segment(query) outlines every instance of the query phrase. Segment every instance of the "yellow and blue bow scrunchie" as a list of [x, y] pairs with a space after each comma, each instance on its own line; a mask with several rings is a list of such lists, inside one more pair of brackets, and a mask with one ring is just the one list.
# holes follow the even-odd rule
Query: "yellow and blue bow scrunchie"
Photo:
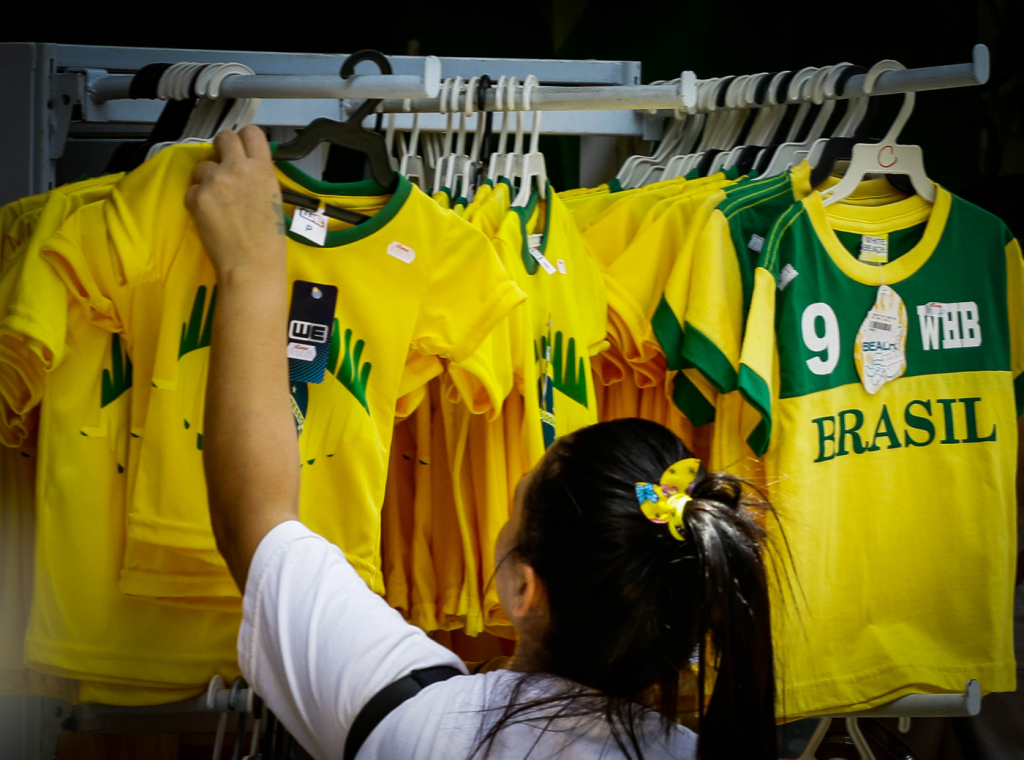
[[641, 510], [648, 519], [655, 523], [666, 524], [673, 537], [680, 541], [684, 541], [683, 528], [683, 518], [685, 507], [692, 499], [690, 494], [702, 466], [697, 458], [689, 458], [675, 463], [666, 470], [657, 484], [642, 482], [635, 484], [636, 494]]

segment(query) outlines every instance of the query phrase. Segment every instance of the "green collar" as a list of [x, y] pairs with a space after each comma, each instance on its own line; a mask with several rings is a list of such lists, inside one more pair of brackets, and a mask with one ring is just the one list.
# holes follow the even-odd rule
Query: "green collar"
[[[526, 206], [511, 208], [519, 216], [522, 238], [521, 258], [528, 274], [533, 275], [539, 270], [540, 266], [536, 259], [530, 254], [528, 237], [527, 225], [539, 201], [539, 194], [535, 190], [531, 195], [530, 199]], [[541, 253], [546, 255], [547, 246], [551, 229], [551, 212], [553, 201], [552, 196], [553, 190], [549, 181], [546, 190], [545, 224], [540, 243], [538, 247]]]
[[[410, 193], [413, 184], [404, 176], [398, 173], [398, 185], [393, 194], [382, 209], [365, 222], [348, 229], [329, 231], [323, 247], [327, 248], [347, 245], [364, 238], [378, 231], [391, 221], [401, 209]], [[372, 179], [347, 183], [331, 183], [313, 178], [291, 163], [284, 161], [279, 161], [274, 164], [280, 172], [304, 189], [321, 196], [365, 197], [386, 195], [385, 189]], [[292, 239], [305, 245], [315, 247], [308, 239], [292, 234], [289, 229], [288, 236]], [[286, 229], [290, 227], [292, 221], [291, 217], [285, 214]], [[276, 148], [276, 143], [271, 143], [271, 149]]]

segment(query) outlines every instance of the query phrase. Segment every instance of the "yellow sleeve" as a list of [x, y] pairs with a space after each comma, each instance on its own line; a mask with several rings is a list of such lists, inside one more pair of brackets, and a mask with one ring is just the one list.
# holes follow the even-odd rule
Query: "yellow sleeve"
[[748, 403], [760, 414], [761, 421], [747, 439], [751, 449], [759, 456], [763, 455], [771, 442], [773, 401], [777, 396], [777, 354], [774, 330], [777, 283], [773, 275], [765, 268], [759, 266], [755, 272], [755, 281], [746, 335], [743, 343], [738, 381], [739, 390]]
[[27, 439], [35, 425], [29, 416], [42, 397], [43, 373], [60, 365], [66, 353], [67, 317], [70, 296], [65, 284], [40, 254], [53, 233], [60, 228], [70, 212], [79, 205], [98, 206], [121, 175], [116, 175], [66, 186], [42, 196], [26, 199], [33, 210], [18, 218], [20, 246], [9, 258], [7, 268], [0, 282], [0, 420], [4, 429], [0, 437], [7, 445], [19, 445]]
[[487, 336], [526, 296], [509, 278], [495, 251], [482, 232], [451, 213], [443, 240], [431, 265], [431, 275], [414, 333], [413, 345], [427, 353], [434, 353], [458, 362], [464, 361], [473, 354]]
[[396, 406], [396, 419], [400, 420], [409, 417], [426, 397], [428, 382], [443, 373], [444, 369], [441, 360], [436, 356], [412, 351], [408, 354], [399, 383], [398, 393], [399, 397]]
[[499, 417], [505, 399], [512, 390], [514, 382], [510, 328], [507, 320], [503, 320], [484, 340], [473, 354], [461, 361], [449, 363], [446, 393], [449, 401], [462, 401], [473, 414], [486, 414], [489, 421]]
[[666, 290], [666, 298], [674, 313], [682, 317], [683, 333], [682, 358], [700, 370], [711, 382], [719, 393], [728, 393], [736, 388], [743, 334], [744, 312], [741, 274], [728, 222], [723, 213], [716, 208], [710, 212], [696, 239], [688, 292], [684, 296], [676, 290], [673, 282]]
[[215, 157], [213, 144], [191, 144], [167, 148], [118, 181], [109, 191], [109, 197], [101, 204], [91, 204], [78, 209], [43, 246], [42, 254], [58, 274], [92, 323], [109, 331], [131, 334], [132, 294], [137, 286], [164, 279], [192, 222], [185, 205], [186, 193], [193, 183], [193, 172], [198, 163]]

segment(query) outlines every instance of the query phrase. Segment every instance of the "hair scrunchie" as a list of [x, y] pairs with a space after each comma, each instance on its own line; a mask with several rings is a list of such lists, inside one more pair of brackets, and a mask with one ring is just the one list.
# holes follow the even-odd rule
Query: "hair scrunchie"
[[678, 461], [669, 467], [662, 475], [659, 483], [639, 482], [635, 484], [637, 498], [642, 512], [652, 522], [666, 525], [674, 538], [684, 542], [684, 512], [687, 505], [692, 500], [691, 493], [701, 469], [701, 462], [696, 457]]

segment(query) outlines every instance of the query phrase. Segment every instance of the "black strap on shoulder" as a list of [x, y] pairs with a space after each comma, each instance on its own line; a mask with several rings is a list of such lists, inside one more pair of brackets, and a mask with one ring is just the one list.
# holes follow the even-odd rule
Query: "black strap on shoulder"
[[405, 701], [413, 697], [427, 686], [463, 674], [458, 669], [448, 666], [440, 666], [413, 671], [410, 675], [394, 682], [380, 691], [361, 709], [354, 722], [347, 738], [344, 753], [344, 760], [354, 760], [361, 747], [377, 725], [391, 712]]

